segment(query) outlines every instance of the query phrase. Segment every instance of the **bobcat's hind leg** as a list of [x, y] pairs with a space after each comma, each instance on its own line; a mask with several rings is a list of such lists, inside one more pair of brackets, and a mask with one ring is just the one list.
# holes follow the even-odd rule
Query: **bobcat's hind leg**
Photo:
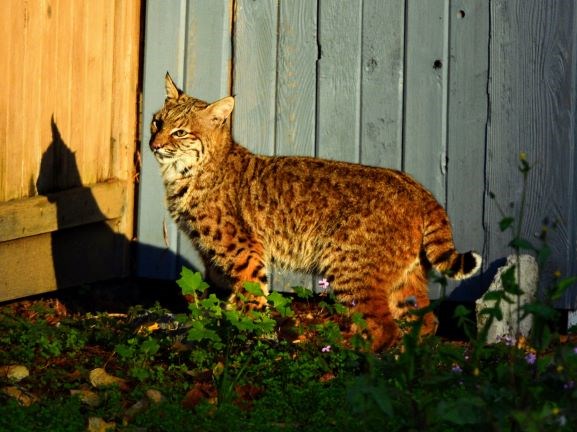
[[[395, 288], [390, 294], [390, 306], [395, 319], [407, 322], [413, 321], [419, 317], [412, 312], [417, 309], [423, 309], [429, 306], [430, 302], [428, 290], [428, 282], [426, 276], [426, 271], [420, 263], [416, 262], [413, 266], [409, 267]], [[438, 326], [438, 321], [433, 312], [429, 311], [422, 318], [420, 333], [421, 336], [435, 334]]]
[[[327, 273], [327, 279], [329, 280], [337, 298], [341, 303], [349, 307], [351, 311], [360, 313], [366, 323], [371, 342], [371, 349], [375, 352], [392, 346], [399, 341], [401, 334], [398, 326], [391, 311], [388, 298], [385, 290], [363, 277], [351, 277], [344, 274], [339, 275], [337, 270], [335, 274]], [[355, 333], [357, 330], [354, 325], [351, 329], [351, 334]]]
[[372, 352], [378, 352], [384, 349], [392, 347], [400, 340], [401, 334], [400, 330], [394, 319], [389, 307], [388, 300], [383, 296], [376, 296], [362, 300], [353, 307], [352, 311], [361, 313], [367, 325], [367, 329], [370, 335], [371, 345]]

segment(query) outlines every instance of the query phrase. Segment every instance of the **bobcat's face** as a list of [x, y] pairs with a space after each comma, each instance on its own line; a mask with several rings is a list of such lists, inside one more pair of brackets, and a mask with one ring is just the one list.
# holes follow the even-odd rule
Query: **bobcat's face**
[[151, 124], [151, 137], [149, 145], [157, 161], [162, 165], [172, 165], [184, 176], [188, 174], [188, 170], [199, 164], [204, 154], [205, 150], [201, 137], [193, 131], [192, 122], [191, 123], [192, 116], [183, 117], [174, 115], [184, 107], [180, 106], [170, 108], [166, 103], [164, 108], [153, 116]]
[[230, 97], [225, 98], [210, 105], [203, 101], [189, 96], [176, 87], [168, 73], [165, 82], [167, 94], [163, 108], [153, 115], [151, 126], [151, 137], [149, 145], [155, 157], [160, 164], [166, 180], [171, 180], [192, 175], [197, 167], [202, 163], [207, 154], [207, 149], [211, 144], [211, 134], [222, 127], [233, 109], [234, 99]]

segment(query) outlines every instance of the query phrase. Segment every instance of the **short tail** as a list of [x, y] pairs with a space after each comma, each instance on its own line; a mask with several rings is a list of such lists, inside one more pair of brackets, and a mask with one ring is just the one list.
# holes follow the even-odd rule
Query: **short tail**
[[456, 251], [452, 236], [452, 230], [446, 213], [442, 206], [433, 200], [426, 211], [424, 230], [423, 247], [426, 258], [435, 269], [446, 274], [451, 278], [459, 280], [471, 277], [479, 271], [482, 263], [482, 259], [480, 255], [475, 252], [471, 251], [464, 253], [460, 253]]

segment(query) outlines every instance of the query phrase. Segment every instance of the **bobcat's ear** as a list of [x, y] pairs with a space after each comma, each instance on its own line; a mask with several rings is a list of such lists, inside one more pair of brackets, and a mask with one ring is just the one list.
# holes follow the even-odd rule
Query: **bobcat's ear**
[[170, 99], [177, 100], [182, 93], [183, 93], [182, 90], [178, 89], [168, 72], [167, 72], [165, 76], [166, 100]]
[[230, 96], [221, 99], [211, 104], [206, 108], [206, 112], [209, 117], [209, 119], [213, 125], [218, 126], [222, 125], [230, 115], [234, 107], [234, 98]]

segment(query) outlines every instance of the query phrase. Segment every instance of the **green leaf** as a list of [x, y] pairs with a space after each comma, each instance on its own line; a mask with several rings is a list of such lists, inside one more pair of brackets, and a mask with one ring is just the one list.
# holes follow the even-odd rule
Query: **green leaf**
[[251, 282], [247, 281], [243, 283], [243, 285], [244, 289], [249, 293], [255, 296], [264, 296], [264, 293], [262, 289], [260, 284], [257, 282]]
[[535, 249], [531, 242], [525, 239], [521, 238], [514, 238], [509, 244], [509, 246], [517, 250], [529, 250], [534, 251]]
[[299, 286], [296, 286], [292, 287], [296, 295], [301, 299], [306, 299], [310, 298], [314, 296], [314, 292], [312, 290]]
[[384, 382], [381, 381], [376, 383], [367, 375], [362, 375], [354, 380], [348, 389], [347, 398], [353, 409], [359, 413], [363, 413], [372, 411], [374, 405], [382, 413], [389, 417], [393, 417], [394, 413], [392, 402], [390, 398], [388, 390]]
[[217, 318], [221, 316], [222, 311], [221, 304], [221, 300], [213, 293], [208, 297], [200, 301], [199, 303], [202, 307], [208, 311], [212, 312], [213, 316]]
[[358, 329], [362, 330], [367, 328], [367, 323], [362, 314], [358, 312], [354, 312], [351, 316], [351, 320], [352, 322], [356, 327]]
[[499, 222], [499, 226], [502, 232], [503, 231], [504, 231], [510, 227], [514, 222], [514, 218], [512, 217], [505, 217]]
[[194, 321], [190, 329], [189, 329], [187, 337], [189, 341], [193, 341], [210, 340], [216, 342], [221, 342], [221, 339], [217, 332], [213, 330], [205, 328], [204, 324], [200, 321]]
[[160, 347], [159, 343], [154, 339], [153, 338], [149, 338], [142, 342], [140, 349], [145, 355], [149, 356], [153, 356], [159, 351]]
[[545, 265], [551, 254], [551, 250], [549, 246], [545, 245], [543, 245], [541, 249], [538, 251], [537, 258], [538, 265], [539, 267], [543, 267]]
[[176, 281], [182, 291], [182, 295], [190, 295], [195, 294], [195, 292], [203, 293], [209, 286], [203, 279], [200, 272], [193, 272], [189, 269], [185, 267], [182, 267], [181, 274], [181, 278]]
[[469, 397], [465, 397], [452, 400], [439, 402], [437, 409], [438, 418], [455, 425], [462, 426], [470, 424], [475, 424], [479, 422], [482, 409], [485, 405], [484, 401], [478, 397], [473, 396]]
[[[520, 295], [524, 293], [519, 287], [516, 277], [517, 266], [513, 265], [506, 270], [501, 274], [501, 280], [504, 291], [509, 294], [516, 295]], [[510, 303], [511, 303], [511, 300], [506, 300]]]
[[577, 276], [571, 276], [573, 277], [568, 277], [561, 279], [555, 284], [551, 293], [551, 300], [558, 300], [562, 296], [563, 296], [566, 290], [577, 281]]
[[505, 296], [505, 292], [499, 290], [497, 291], [489, 291], [483, 296], [483, 300], [486, 301], [498, 301], [502, 300]]
[[482, 309], [479, 313], [481, 315], [487, 315], [497, 320], [498, 321], [502, 321], [503, 319], [503, 314], [500, 308], [484, 308], [486, 309]]
[[272, 304], [275, 309], [284, 317], [289, 317], [295, 315], [290, 306], [292, 299], [284, 296], [277, 291], [273, 291], [267, 298], [268, 302]]
[[340, 303], [335, 303], [334, 306], [334, 312], [338, 315], [346, 315], [348, 312], [348, 308]]
[[119, 344], [115, 346], [115, 351], [120, 357], [124, 359], [128, 359], [132, 357], [134, 357], [134, 350], [133, 348], [123, 344]]
[[554, 308], [544, 304], [540, 303], [531, 303], [523, 306], [523, 310], [537, 317], [547, 321], [550, 321], [556, 318], [558, 314]]
[[453, 314], [454, 318], [469, 318], [471, 311], [462, 305], [458, 305], [455, 309]]

